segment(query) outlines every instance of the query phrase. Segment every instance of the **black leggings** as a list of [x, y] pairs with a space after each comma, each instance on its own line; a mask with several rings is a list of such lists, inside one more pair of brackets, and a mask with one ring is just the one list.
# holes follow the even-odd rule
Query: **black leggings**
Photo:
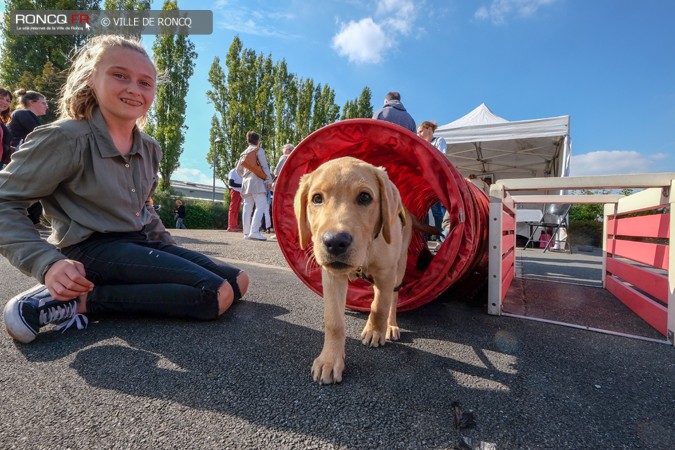
[[218, 318], [218, 290], [225, 281], [231, 283], [237, 301], [241, 295], [235, 279], [242, 270], [210, 258], [200, 253], [174, 245], [148, 240], [144, 233], [134, 233], [96, 234], [82, 243], [61, 250], [64, 255], [83, 264], [87, 278], [96, 285], [88, 300], [87, 311], [91, 313], [129, 313], [208, 320]]

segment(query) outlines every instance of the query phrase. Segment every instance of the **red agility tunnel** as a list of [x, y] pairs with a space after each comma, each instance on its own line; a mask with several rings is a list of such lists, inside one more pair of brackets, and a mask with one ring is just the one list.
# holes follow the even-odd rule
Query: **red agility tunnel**
[[[430, 251], [423, 236], [419, 231], [415, 232], [409, 249], [406, 273], [399, 294], [398, 311], [404, 311], [413, 309], [432, 301], [451, 286], [485, 281], [487, 272], [488, 217], [489, 203], [486, 195], [463, 177], [437, 149], [411, 132], [391, 123], [369, 119], [353, 119], [338, 122], [319, 129], [302, 141], [287, 159], [275, 187], [273, 207], [273, 223], [280, 247], [291, 268], [304, 283], [317, 294], [322, 295], [321, 270], [310, 256], [312, 250], [304, 251], [299, 248], [297, 224], [293, 209], [294, 198], [302, 175], [312, 172], [324, 162], [341, 157], [350, 156], [384, 168], [399, 190], [404, 204], [411, 213], [423, 220], [434, 203], [440, 200], [450, 214], [451, 231], [434, 256]], [[350, 282], [346, 303], [348, 308], [360, 311], [369, 311], [374, 291], [367, 282], [357, 279]]]

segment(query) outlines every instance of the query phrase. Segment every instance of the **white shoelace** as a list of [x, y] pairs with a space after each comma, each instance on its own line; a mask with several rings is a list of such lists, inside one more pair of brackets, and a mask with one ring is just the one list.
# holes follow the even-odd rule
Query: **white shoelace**
[[67, 321], [59, 324], [54, 327], [54, 331], [58, 331], [62, 330], [62, 334], [68, 329], [74, 324], [75, 324], [78, 330], [86, 329], [88, 325], [88, 318], [83, 314], [75, 314]]
[[40, 323], [43, 324], [60, 322], [53, 329], [57, 331], [63, 330], [62, 333], [75, 324], [78, 330], [81, 330], [87, 327], [88, 323], [88, 319], [85, 315], [76, 313], [76, 303], [74, 303], [60, 305], [56, 307], [52, 307], [44, 309], [40, 312]]

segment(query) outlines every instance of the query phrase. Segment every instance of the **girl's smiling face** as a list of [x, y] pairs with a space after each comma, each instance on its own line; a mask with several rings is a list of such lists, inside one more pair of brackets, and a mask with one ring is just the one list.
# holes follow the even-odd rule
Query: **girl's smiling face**
[[111, 121], [132, 125], [147, 113], [154, 99], [156, 80], [156, 69], [148, 57], [132, 49], [121, 47], [113, 47], [106, 50], [98, 62], [89, 82], [90, 87], [94, 90], [99, 107], [107, 123], [111, 126]]

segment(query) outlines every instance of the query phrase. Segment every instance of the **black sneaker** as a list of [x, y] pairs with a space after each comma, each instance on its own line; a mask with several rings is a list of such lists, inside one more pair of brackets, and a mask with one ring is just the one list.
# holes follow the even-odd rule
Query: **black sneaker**
[[40, 327], [51, 323], [60, 324], [54, 329], [64, 331], [74, 324], [80, 329], [86, 328], [88, 320], [85, 316], [76, 312], [77, 306], [77, 300], [59, 301], [53, 299], [45, 285], [38, 285], [12, 298], [4, 308], [4, 321], [8, 334], [14, 339], [22, 343], [30, 343], [36, 338]]

